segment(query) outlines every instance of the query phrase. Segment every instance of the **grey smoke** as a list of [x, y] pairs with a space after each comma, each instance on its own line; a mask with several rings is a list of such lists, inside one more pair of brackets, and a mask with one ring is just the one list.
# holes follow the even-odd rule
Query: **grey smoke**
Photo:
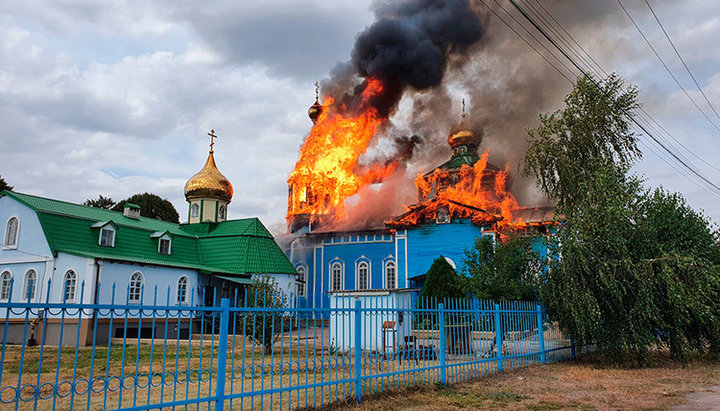
[[[468, 0], [407, 0], [399, 2], [390, 2], [376, 5], [375, 12], [377, 20], [358, 35], [352, 53], [351, 63], [357, 75], [362, 78], [374, 77], [381, 80], [385, 88], [382, 94], [370, 102], [382, 116], [389, 116], [397, 105], [406, 89], [425, 90], [441, 84], [450, 58], [466, 55], [470, 47], [480, 41], [485, 30], [480, 18], [471, 8]], [[353, 96], [357, 96], [364, 88], [364, 84], [354, 90]]]

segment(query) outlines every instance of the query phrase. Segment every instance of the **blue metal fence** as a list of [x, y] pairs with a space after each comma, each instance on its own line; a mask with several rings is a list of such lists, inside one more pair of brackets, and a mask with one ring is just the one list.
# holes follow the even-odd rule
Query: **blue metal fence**
[[[4, 409], [104, 409], [141, 410], [167, 408], [179, 409], [295, 409], [356, 402], [375, 394], [412, 385], [457, 382], [515, 367], [570, 358], [572, 346], [536, 302], [412, 299], [400, 304], [380, 295], [361, 298], [338, 296], [332, 308], [296, 308], [302, 305], [284, 295], [235, 293], [223, 299], [212, 291], [213, 306], [172, 305], [169, 292], [162, 300], [154, 289], [151, 297], [143, 295], [143, 304], [109, 302], [105, 303], [50, 303], [47, 295], [44, 303], [1, 301], [0, 314], [3, 318], [0, 366], [0, 407]], [[79, 301], [83, 301], [84, 288], [81, 284]]]

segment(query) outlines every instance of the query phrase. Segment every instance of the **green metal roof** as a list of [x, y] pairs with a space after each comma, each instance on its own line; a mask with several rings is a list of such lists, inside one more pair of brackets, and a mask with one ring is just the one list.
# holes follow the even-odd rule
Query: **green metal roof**
[[252, 284], [252, 280], [248, 278], [234, 277], [222, 276], [218, 275], [214, 277], [224, 280], [234, 282], [240, 284]]
[[[15, 192], [3, 191], [0, 195], [13, 198], [31, 208], [36, 212], [50, 247], [53, 253], [62, 252], [81, 256], [195, 269], [208, 273], [238, 274], [269, 273], [296, 273], [293, 266], [274, 240], [271, 234], [256, 217], [216, 223], [186, 224], [180, 225], [144, 217], [137, 219], [129, 218], [118, 212], [74, 204]], [[98, 222], [112, 222], [116, 228], [115, 247], [99, 246], [99, 229], [91, 226]], [[158, 238], [152, 234], [166, 231], [172, 235], [172, 255], [158, 254]]]
[[456, 155], [452, 156], [450, 160], [440, 166], [440, 168], [445, 169], [459, 168], [463, 165], [473, 166], [480, 158], [476, 155], [472, 154], [464, 154]]

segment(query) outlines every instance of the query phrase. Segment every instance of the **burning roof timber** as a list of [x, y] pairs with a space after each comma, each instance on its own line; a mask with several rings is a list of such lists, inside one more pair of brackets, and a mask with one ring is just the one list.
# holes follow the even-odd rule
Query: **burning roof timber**
[[[288, 231], [292, 233], [307, 229], [317, 233], [348, 230], [393, 229], [440, 218], [468, 218], [478, 224], [492, 224], [497, 227], [520, 226], [528, 215], [518, 204], [510, 189], [509, 168], [502, 169], [488, 163], [488, 152], [478, 155], [483, 136], [466, 123], [464, 101], [461, 123], [450, 131], [447, 141], [452, 151], [451, 159], [432, 170], [418, 175], [414, 180], [417, 193], [417, 204], [406, 207], [407, 212], [395, 217], [401, 211], [388, 202], [399, 202], [397, 197], [366, 206], [375, 215], [385, 213], [372, 221], [349, 217], [346, 202], [377, 182], [394, 189], [388, 182], [400, 174], [404, 178], [407, 163], [411, 161], [416, 146], [423, 144], [418, 137], [401, 137], [389, 131], [393, 129], [391, 117], [406, 91], [423, 91], [441, 86], [446, 70], [464, 60], [472, 48], [479, 45], [485, 30], [482, 20], [467, 0], [405, 0], [379, 5], [375, 9], [377, 20], [358, 35], [349, 64], [339, 66], [323, 84], [322, 97], [317, 99], [308, 112], [313, 125], [300, 150], [300, 156], [288, 179]], [[366, 153], [379, 136], [392, 140], [396, 151], [368, 159]]]

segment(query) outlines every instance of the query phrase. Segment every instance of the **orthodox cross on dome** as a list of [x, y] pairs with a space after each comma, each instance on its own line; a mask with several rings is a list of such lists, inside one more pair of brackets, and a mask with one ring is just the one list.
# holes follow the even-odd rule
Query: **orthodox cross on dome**
[[315, 85], [316, 101], [317, 103], [319, 100], [319, 82], [316, 81], [314, 85]]
[[211, 129], [211, 132], [207, 133], [211, 138], [210, 149], [210, 153], [214, 152], [213, 148], [214, 144], [214, 139], [219, 137], [216, 135], [215, 134], [214, 129]]
[[466, 116], [465, 109], [465, 100], [463, 97], [462, 102], [462, 112], [461, 116], [462, 118], [461, 122], [464, 123], [465, 117]]

